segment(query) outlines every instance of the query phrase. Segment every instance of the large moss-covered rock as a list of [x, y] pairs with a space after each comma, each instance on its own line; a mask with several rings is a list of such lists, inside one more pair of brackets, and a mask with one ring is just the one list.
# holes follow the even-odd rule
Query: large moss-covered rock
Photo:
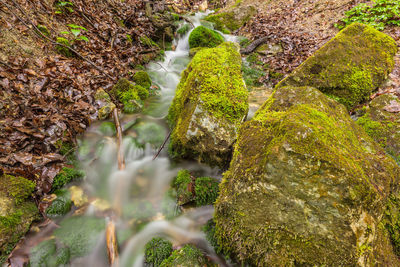
[[224, 175], [216, 205], [215, 221], [217, 226], [216, 235], [221, 246], [239, 259], [260, 266], [290, 266], [294, 265], [317, 266], [321, 265], [336, 266], [375, 265], [377, 260], [386, 261], [393, 259], [393, 251], [383, 249], [388, 243], [378, 226], [382, 217], [387, 199], [400, 177], [400, 169], [392, 158], [386, 156], [382, 148], [369, 137], [349, 116], [345, 107], [311, 87], [281, 87], [269, 98], [252, 119], [241, 127], [230, 168]]
[[243, 4], [239, 1], [238, 3], [216, 14], [212, 14], [206, 17], [205, 20], [209, 21], [214, 23], [216, 29], [226, 33], [237, 30], [250, 20], [257, 12], [256, 7]]
[[33, 220], [39, 218], [38, 210], [34, 202], [30, 197], [35, 187], [34, 183], [22, 177], [16, 177], [9, 175], [0, 175], [0, 263], [4, 262], [8, 254], [11, 252], [15, 245], [28, 230]]
[[248, 110], [248, 92], [244, 84], [241, 73], [241, 58], [236, 45], [232, 43], [225, 43], [217, 47], [199, 51], [194, 57], [188, 67], [183, 73], [172, 104], [169, 110], [168, 120], [172, 129], [170, 148], [172, 156], [179, 158], [195, 158], [212, 165], [225, 166], [229, 160], [233, 143], [236, 139], [237, 128], [245, 118]]
[[365, 114], [357, 120], [357, 123], [362, 126], [367, 133], [384, 148], [386, 152], [394, 157], [400, 165], [400, 100], [397, 96], [390, 94], [386, 94], [377, 97], [372, 100], [367, 108], [364, 110]]
[[198, 26], [200, 27], [196, 27], [190, 34], [189, 37], [189, 45], [191, 49], [199, 47], [206, 47], [210, 48], [215, 47], [219, 45], [224, 42], [224, 38], [217, 32], [207, 28], [203, 26]]
[[311, 86], [316, 88], [343, 104], [348, 108], [352, 108], [359, 103], [368, 99], [372, 91], [376, 89], [388, 76], [392, 70], [394, 65], [394, 56], [397, 50], [397, 46], [394, 40], [387, 35], [369, 26], [358, 23], [354, 23], [343, 30], [314, 54], [301, 65], [290, 75], [279, 83], [277, 87], [290, 85], [295, 86]]

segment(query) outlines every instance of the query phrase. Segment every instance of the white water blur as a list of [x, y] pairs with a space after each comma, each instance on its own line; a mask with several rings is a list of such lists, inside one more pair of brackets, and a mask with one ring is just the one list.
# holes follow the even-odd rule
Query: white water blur
[[[142, 230], [135, 229], [130, 237], [124, 243], [120, 250], [119, 266], [143, 266], [145, 244], [154, 237], [163, 237], [169, 240], [175, 245], [194, 244], [217, 263], [224, 265], [206, 239], [204, 234], [200, 229], [208, 220], [212, 218], [213, 210], [212, 206], [194, 209], [180, 216], [168, 215], [163, 209], [167, 205], [174, 210], [178, 209], [174, 199], [166, 197], [172, 180], [176, 176], [177, 170], [183, 167], [172, 168], [169, 160], [165, 152], [156, 159], [152, 159], [157, 151], [149, 146], [138, 148], [125, 137], [123, 144], [126, 166], [125, 170], [118, 170], [116, 139], [108, 138], [101, 140], [91, 137], [92, 144], [102, 142], [103, 146], [100, 154], [93, 159], [83, 161], [87, 175], [86, 188], [92, 197], [105, 199], [117, 215], [114, 219], [117, 230], [121, 229], [132, 228], [131, 222], [135, 219], [133, 215], [126, 211], [130, 204], [137, 202], [151, 203], [154, 212], [149, 216], [144, 215], [141, 219], [148, 222]], [[175, 51], [165, 51], [164, 60], [147, 64], [147, 71], [151, 77], [153, 83], [161, 88], [161, 96], [152, 102], [146, 113], [155, 120], [164, 118], [168, 112], [168, 108], [175, 94], [175, 90], [180, 80], [181, 74], [190, 62], [188, 38], [193, 28], [179, 39], [174, 41]], [[91, 255], [82, 259], [78, 259], [73, 262], [74, 266], [108, 266], [104, 256], [105, 243], [104, 236], [100, 236], [98, 245]], [[199, 13], [187, 18], [196, 27], [204, 24], [207, 28], [213, 25], [204, 22], [200, 19], [211, 12], [206, 13]], [[203, 165], [184, 165], [186, 169], [201, 169], [205, 174], [213, 171]], [[235, 36], [225, 35], [221, 33], [227, 41], [237, 41]], [[88, 215], [96, 214], [96, 207], [92, 206], [87, 212]]]

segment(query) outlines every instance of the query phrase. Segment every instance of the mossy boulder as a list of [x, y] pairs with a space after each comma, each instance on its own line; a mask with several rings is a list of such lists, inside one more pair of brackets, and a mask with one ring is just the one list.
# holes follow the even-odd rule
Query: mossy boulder
[[213, 205], [216, 200], [218, 196], [219, 188], [219, 182], [217, 179], [210, 177], [198, 177], [195, 181], [194, 194], [195, 192], [195, 200], [196, 206], [211, 205]]
[[161, 238], [153, 238], [151, 241], [146, 244], [145, 249], [145, 263], [151, 266], [160, 266], [161, 263], [171, 255], [173, 250], [172, 247], [172, 243], [169, 241], [165, 239]]
[[[149, 95], [148, 89], [147, 89], [140, 85], [135, 84], [127, 79], [121, 77], [114, 86], [110, 93], [123, 104], [123, 111], [126, 113], [136, 113], [141, 111], [143, 107], [143, 102]], [[147, 86], [148, 82], [145, 82], [145, 80], [140, 80]]]
[[397, 47], [396, 43], [392, 38], [370, 26], [358, 23], [354, 23], [343, 30], [316, 52], [302, 64], [290, 75], [279, 83], [276, 87], [289, 86], [311, 86], [320, 90], [324, 93], [343, 104], [349, 109], [360, 103], [368, 99], [371, 93], [381, 85], [392, 71], [394, 64], [394, 56], [397, 51]]
[[171, 155], [176, 158], [188, 158], [197, 159], [208, 164], [224, 167], [229, 163], [233, 144], [236, 139], [236, 133], [239, 126], [246, 117], [248, 109], [248, 93], [241, 74], [241, 58], [236, 45], [232, 43], [224, 43], [217, 47], [199, 51], [194, 57], [186, 70], [184, 71], [168, 114], [168, 121], [172, 129], [170, 147]]
[[224, 42], [224, 38], [217, 32], [207, 28], [203, 26], [198, 26], [200, 27], [196, 27], [190, 34], [189, 37], [189, 45], [190, 49], [198, 47], [206, 47], [210, 48], [215, 47], [219, 45]]
[[29, 266], [33, 267], [50, 266], [64, 266], [69, 263], [70, 257], [70, 252], [68, 248], [62, 247], [57, 247], [57, 244], [54, 238], [42, 242], [37, 245], [31, 249], [30, 254], [29, 261]]
[[133, 80], [136, 84], [141, 86], [147, 90], [149, 89], [152, 83], [151, 79], [148, 73], [144, 71], [137, 71], [133, 76], [132, 78]]
[[39, 218], [38, 210], [34, 202], [31, 198], [31, 195], [35, 187], [35, 183], [22, 177], [16, 177], [4, 174], [0, 176], [0, 262], [3, 263], [16, 244], [25, 234], [28, 231], [31, 224], [34, 220]]
[[396, 161], [400, 164], [400, 99], [396, 96], [392, 94], [387, 94], [376, 97], [372, 100], [367, 108], [361, 111], [365, 114], [362, 117], [358, 118], [357, 123], [362, 126], [367, 133], [384, 148], [387, 153], [394, 157]]
[[166, 259], [161, 263], [160, 267], [195, 267], [214, 266], [218, 266], [214, 264], [207, 259], [200, 250], [191, 245], [185, 245], [184, 247], [178, 250], [173, 251], [172, 255]]
[[144, 148], [146, 144], [148, 144], [153, 148], [158, 148], [161, 146], [167, 135], [167, 133], [165, 127], [161, 125], [154, 122], [149, 121], [141, 120], [133, 126], [133, 130], [137, 133], [137, 138], [135, 138], [135, 142], [137, 146]]
[[173, 182], [173, 187], [176, 191], [177, 204], [179, 205], [183, 205], [193, 201], [194, 197], [194, 185], [195, 177], [191, 175], [191, 173], [187, 170], [180, 170], [177, 175]]
[[240, 2], [237, 4], [231, 7], [216, 14], [212, 14], [206, 17], [205, 20], [214, 23], [215, 29], [229, 34], [230, 32], [235, 31], [242, 27], [246, 23], [257, 13], [256, 7], [249, 5], [245, 5]]
[[258, 266], [291, 266], [295, 265], [312, 266], [372, 266], [377, 264], [376, 259], [390, 260], [394, 256], [391, 250], [382, 256], [383, 239], [379, 227], [387, 199], [399, 182], [400, 169], [392, 158], [386, 156], [382, 148], [369, 137], [350, 117], [345, 107], [311, 87], [279, 87], [264, 104], [251, 121], [245, 122], [240, 129], [231, 164], [220, 185], [220, 193], [215, 205], [216, 236], [221, 247], [240, 261], [245, 261]]

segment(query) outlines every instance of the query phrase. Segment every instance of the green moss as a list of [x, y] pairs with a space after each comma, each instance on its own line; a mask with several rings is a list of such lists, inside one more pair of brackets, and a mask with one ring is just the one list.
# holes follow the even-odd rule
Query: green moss
[[383, 219], [382, 218], [382, 223], [389, 234], [389, 236], [395, 252], [397, 256], [400, 256], [400, 199], [397, 194], [392, 194], [389, 198], [387, 202], [386, 208]]
[[[70, 41], [68, 39], [61, 37], [57, 37], [56, 40], [57, 44], [58, 43], [62, 45], [56, 45], [55, 50], [62, 55], [66, 56], [67, 57], [74, 57], [75, 55], [71, 50], [66, 47], [70, 47], [71, 45]], [[65, 46], [62, 46], [63, 45]]]
[[220, 14], [212, 14], [206, 17], [205, 20], [209, 21], [215, 24], [215, 28], [220, 31], [230, 33], [231, 31], [235, 31], [242, 27], [246, 23], [253, 17], [257, 10], [252, 6], [242, 8], [238, 8], [239, 4], [232, 7], [235, 9], [229, 11], [218, 13]]
[[177, 33], [182, 36], [186, 34], [186, 33], [190, 31], [191, 27], [189, 24], [185, 24], [177, 30]]
[[224, 38], [218, 33], [203, 26], [199, 26], [194, 29], [191, 33], [189, 37], [189, 45], [192, 50], [192, 48], [201, 47], [209, 47], [209, 48], [218, 46], [219, 45], [224, 42]]
[[134, 82], [138, 85], [139, 85], [148, 90], [150, 87], [152, 83], [151, 79], [147, 72], [143, 71], [137, 71], [133, 76], [132, 78]]
[[[191, 61], [187, 69], [183, 72], [182, 77], [177, 89], [175, 97], [171, 106], [167, 117], [170, 124], [173, 126], [184, 122], [177, 121], [179, 115], [184, 107], [185, 103], [189, 100], [196, 102], [201, 100], [208, 111], [217, 117], [223, 117], [228, 118], [232, 123], [242, 118], [247, 113], [248, 107], [247, 98], [248, 100], [248, 94], [243, 84], [241, 73], [241, 62], [240, 55], [237, 51], [235, 45], [231, 43], [224, 43], [216, 48], [200, 50]], [[201, 87], [197, 86], [201, 82]]]
[[46, 215], [51, 218], [56, 218], [64, 215], [70, 211], [72, 205], [71, 196], [69, 190], [65, 189], [59, 189], [53, 193], [57, 196], [55, 200], [53, 200], [51, 204], [46, 210]]
[[365, 132], [381, 145], [383, 147], [387, 146], [386, 145], [386, 137], [388, 133], [388, 131], [385, 126], [381, 123], [377, 121], [372, 120], [368, 113], [361, 117], [357, 120], [357, 122], [365, 131]]
[[81, 257], [86, 255], [93, 250], [96, 245], [98, 241], [99, 236], [105, 229], [105, 223], [104, 219], [100, 219], [92, 217], [74, 216], [63, 220], [60, 224], [60, 228], [57, 228], [54, 232], [54, 236], [67, 248], [69, 248], [71, 258]]
[[158, 266], [162, 263], [161, 262], [168, 258], [171, 254], [173, 250], [172, 249], [172, 243], [162, 238], [153, 238], [151, 241], [146, 244], [145, 249], [145, 261], [146, 263], [151, 265], [152, 266]]
[[192, 176], [188, 170], [182, 170], [178, 172], [178, 174], [173, 183], [173, 187], [175, 188], [177, 197], [177, 204], [182, 205], [192, 201], [194, 197], [194, 192], [193, 188], [194, 182], [194, 176], [192, 179]]
[[[142, 108], [143, 104], [143, 103], [138, 93], [137, 86], [128, 80], [123, 78], [120, 78], [113, 88], [110, 93], [121, 102], [124, 106], [124, 112], [129, 113], [131, 113], [140, 112]], [[141, 76], [140, 74], [139, 77]]]
[[195, 267], [214, 266], [205, 258], [200, 250], [190, 245], [186, 245], [181, 249], [173, 251], [172, 255], [161, 263], [160, 267], [188, 266]]
[[368, 99], [370, 94], [386, 79], [393, 68], [394, 64], [393, 56], [396, 54], [397, 46], [394, 40], [386, 34], [380, 32], [369, 26], [357, 23], [355, 23], [345, 28], [301, 65], [290, 75], [279, 83], [277, 87], [288, 85], [297, 86], [313, 86], [330, 96], [334, 96], [343, 104], [350, 109], [356, 105]]
[[35, 183], [22, 177], [16, 177], [9, 175], [4, 175], [1, 178], [7, 181], [7, 184], [2, 184], [1, 187], [6, 187], [7, 193], [10, 197], [12, 197], [17, 205], [21, 203], [29, 197], [31, 196], [35, 187]]
[[217, 179], [209, 177], [200, 177], [195, 179], [195, 202], [197, 206], [209, 205], [213, 205], [218, 196], [219, 189], [218, 188], [219, 183]]
[[150, 47], [155, 47], [159, 48], [159, 46], [150, 38], [146, 36], [141, 36], [139, 39], [142, 44], [147, 46]]
[[265, 72], [264, 71], [257, 67], [252, 67], [248, 65], [245, 63], [242, 64], [242, 69], [243, 77], [247, 87], [250, 88], [255, 87], [262, 86], [262, 83], [258, 80], [261, 80], [259, 79], [265, 76]]
[[64, 167], [55, 177], [53, 181], [52, 188], [52, 190], [56, 190], [61, 188], [65, 185], [75, 180], [80, 179], [84, 177], [84, 172], [72, 168]]
[[38, 24], [37, 27], [41, 33], [48, 37], [50, 36], [50, 32], [46, 26], [44, 25]]

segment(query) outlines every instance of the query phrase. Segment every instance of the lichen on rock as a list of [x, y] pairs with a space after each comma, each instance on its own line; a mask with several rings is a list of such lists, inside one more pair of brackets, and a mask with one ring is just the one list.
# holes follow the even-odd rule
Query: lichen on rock
[[228, 164], [231, 153], [232, 146], [236, 138], [237, 129], [246, 116], [248, 109], [248, 93], [241, 74], [241, 58], [235, 43], [224, 43], [215, 48], [201, 50], [196, 54], [187, 68], [183, 73], [181, 80], [177, 88], [175, 97], [171, 105], [167, 118], [172, 129], [170, 147], [171, 155], [175, 158], [193, 158], [209, 164], [223, 167]]
[[400, 178], [400, 170], [392, 158], [386, 156], [382, 148], [376, 143], [350, 118], [345, 107], [311, 87], [279, 87], [260, 109], [252, 120], [244, 123], [239, 132], [238, 139], [229, 170], [225, 173], [220, 188], [220, 194], [215, 205], [216, 236], [225, 253], [229, 253], [241, 261], [245, 261], [258, 266], [276, 266], [300, 264], [304, 265], [351, 266], [357, 265], [364, 266], [377, 264], [376, 259], [386, 259], [393, 258], [393, 252], [389, 250], [382, 254], [383, 243], [376, 243], [381, 239], [379, 226], [384, 210], [386, 201]]
[[397, 46], [395, 41], [387, 35], [369, 26], [358, 23], [354, 23], [343, 30], [310, 57], [291, 74], [276, 86], [280, 87], [289, 85], [294, 86], [310, 86], [314, 87], [343, 104], [349, 109], [360, 103], [368, 99], [371, 93], [383, 83], [393, 69], [394, 63], [394, 56], [397, 51]]
[[191, 49], [199, 47], [206, 47], [210, 48], [215, 47], [219, 45], [224, 42], [224, 38], [217, 32], [207, 28], [203, 26], [198, 26], [200, 27], [197, 27], [190, 33], [189, 38], [189, 43], [190, 49]]

